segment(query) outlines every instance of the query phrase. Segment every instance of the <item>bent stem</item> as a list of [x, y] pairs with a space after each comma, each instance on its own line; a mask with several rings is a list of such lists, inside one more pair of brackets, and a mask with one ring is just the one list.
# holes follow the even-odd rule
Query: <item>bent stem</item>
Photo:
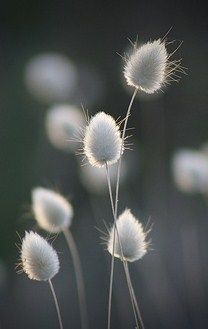
[[66, 228], [63, 232], [64, 235], [71, 254], [74, 267], [75, 275], [76, 276], [77, 288], [79, 302], [81, 321], [81, 325], [82, 329], [87, 329], [88, 327], [88, 320], [87, 309], [86, 298], [85, 289], [82, 271], [80, 257], [79, 259], [79, 254], [77, 249], [76, 244], [70, 230]]
[[61, 316], [60, 309], [58, 303], [58, 302], [54, 288], [52, 283], [50, 279], [48, 281], [53, 297], [57, 313], [59, 323], [60, 329], [63, 329], [63, 325]]
[[124, 260], [122, 247], [118, 231], [115, 214], [115, 210], [114, 208], [112, 191], [109, 170], [107, 163], [106, 164], [106, 174], [110, 198], [112, 211], [114, 219], [113, 238], [113, 246], [111, 262], [110, 281], [109, 286], [109, 290], [108, 311], [108, 323], [107, 328], [110, 329], [111, 325], [111, 319], [112, 299], [113, 279], [114, 275], [115, 247], [115, 234], [117, 234], [117, 236], [122, 257], [122, 261], [124, 268], [124, 270], [126, 275], [127, 283], [130, 295], [131, 302], [134, 315], [136, 324], [136, 328], [140, 329], [139, 328], [134, 302], [131, 285], [129, 283]]

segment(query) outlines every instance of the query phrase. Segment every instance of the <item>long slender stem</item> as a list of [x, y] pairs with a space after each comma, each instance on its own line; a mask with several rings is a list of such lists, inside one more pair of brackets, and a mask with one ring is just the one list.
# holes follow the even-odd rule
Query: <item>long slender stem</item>
[[48, 280], [51, 291], [53, 296], [56, 309], [59, 323], [60, 329], [63, 329], [63, 325], [61, 316], [60, 309], [58, 303], [58, 302], [54, 288], [52, 283], [50, 279]]
[[132, 291], [132, 295], [134, 302], [137, 313], [141, 326], [142, 329], [145, 329], [141, 314], [138, 304], [134, 290], [132, 283], [132, 282], [129, 271], [128, 263], [126, 261], [125, 267], [126, 265], [126, 269], [127, 279], [129, 283], [131, 291]]
[[110, 280], [109, 289], [108, 313], [108, 324], [107, 328], [110, 329], [111, 325], [111, 319], [112, 299], [113, 280], [114, 274], [114, 264], [115, 254], [114, 256], [115, 250], [115, 234], [117, 234], [118, 241], [121, 252], [122, 257], [122, 261], [124, 268], [124, 270], [126, 275], [127, 283], [129, 290], [131, 302], [135, 319], [136, 324], [136, 328], [138, 328], [139, 329], [136, 312], [135, 313], [135, 308], [133, 296], [131, 286], [129, 285], [125, 264], [121, 242], [119, 236], [119, 234], [116, 221], [114, 205], [113, 200], [112, 190], [110, 177], [109, 170], [107, 163], [106, 164], [106, 174], [108, 185], [109, 193], [111, 204], [112, 211], [114, 219], [113, 238], [113, 246], [111, 262]]
[[[118, 208], [118, 203], [119, 189], [120, 181], [121, 163], [122, 155], [124, 146], [125, 136], [128, 120], [128, 119], [130, 115], [132, 106], [138, 90], [136, 87], [132, 96], [128, 107], [126, 116], [125, 118], [123, 131], [122, 136], [122, 146], [120, 152], [120, 157], [118, 162], [117, 171], [116, 189], [115, 198], [115, 207], [112, 207], [112, 212], [114, 208], [114, 220], [115, 222], [117, 218]], [[127, 281], [129, 288], [130, 296], [133, 301], [132, 308], [133, 306], [133, 311], [135, 311], [134, 306], [136, 308], [141, 325], [142, 329], [144, 329], [144, 326], [141, 315], [136, 298], [131, 281], [129, 273], [124, 263], [123, 257], [122, 258]], [[111, 283], [109, 284], [113, 285], [114, 262], [115, 239], [115, 236], [116, 224], [114, 228], [113, 243], [113, 252], [111, 264]], [[109, 294], [111, 293], [112, 296], [112, 285], [109, 290]], [[109, 296], [109, 300], [111, 301], [113, 297]], [[122, 249], [121, 250], [122, 256], [123, 256]], [[109, 312], [111, 313], [111, 308]], [[118, 239], [119, 241], [119, 237], [118, 235]], [[110, 328], [109, 326], [108, 329]]]
[[86, 298], [85, 289], [82, 271], [80, 257], [79, 259], [79, 254], [77, 249], [76, 244], [70, 230], [68, 229], [67, 229], [63, 231], [64, 235], [67, 243], [70, 250], [74, 267], [77, 285], [78, 296], [79, 302], [81, 321], [81, 325], [82, 329], [87, 329], [88, 327], [88, 320], [87, 309]]
[[137, 315], [134, 301], [133, 288], [131, 280], [129, 275], [128, 274], [128, 265], [127, 261], [124, 261], [125, 272], [126, 276], [127, 283], [130, 295], [131, 298], [133, 311], [135, 319], [136, 324], [136, 328], [140, 329], [139, 328], [139, 327]]
[[123, 150], [124, 146], [125, 136], [128, 120], [128, 119], [130, 115], [132, 106], [135, 98], [138, 91], [138, 90], [136, 87], [133, 94], [128, 107], [126, 116], [125, 118], [123, 131], [122, 136], [122, 144], [120, 152], [120, 157], [118, 161], [117, 172], [116, 186], [115, 203], [115, 217], [117, 218], [118, 207], [118, 203], [119, 187], [120, 181], [121, 163]]

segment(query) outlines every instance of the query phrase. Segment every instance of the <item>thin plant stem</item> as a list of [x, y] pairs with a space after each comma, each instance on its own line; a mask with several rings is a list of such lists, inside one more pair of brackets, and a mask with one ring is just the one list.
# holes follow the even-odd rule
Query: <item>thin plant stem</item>
[[128, 264], [127, 266], [127, 261], [124, 261], [125, 271], [127, 283], [130, 295], [131, 298], [133, 311], [135, 319], [136, 324], [136, 328], [138, 328], [139, 329], [138, 318], [135, 307], [134, 298], [132, 289], [133, 289], [131, 281], [129, 276], [128, 275], [127, 268]]
[[110, 280], [109, 289], [108, 313], [108, 323], [107, 328], [110, 329], [111, 325], [111, 319], [112, 299], [113, 280], [114, 274], [114, 266], [115, 254], [114, 256], [115, 250], [115, 234], [117, 234], [117, 236], [122, 257], [122, 261], [124, 268], [125, 273], [126, 275], [127, 283], [129, 290], [131, 302], [135, 319], [136, 324], [136, 328], [140, 329], [139, 328], [135, 308], [134, 301], [132, 292], [131, 285], [129, 285], [127, 274], [124, 261], [123, 252], [121, 242], [119, 236], [116, 220], [113, 199], [111, 183], [108, 165], [106, 164], [106, 174], [108, 185], [109, 193], [111, 204], [112, 211], [114, 219], [113, 238], [114, 243], [113, 244], [113, 248], [111, 262]]
[[115, 203], [115, 216], [117, 219], [118, 207], [118, 203], [119, 187], [120, 181], [121, 163], [122, 155], [124, 146], [125, 136], [128, 120], [128, 119], [130, 115], [132, 106], [135, 98], [138, 91], [138, 90], [136, 87], [132, 96], [128, 107], [127, 112], [124, 123], [124, 126], [122, 134], [122, 141], [119, 160], [118, 159], [117, 173], [116, 186]]
[[51, 280], [49, 279], [48, 281], [53, 297], [57, 313], [59, 323], [60, 329], [63, 329], [63, 325], [61, 315], [59, 306], [55, 291]]
[[132, 295], [134, 302], [136, 310], [141, 326], [142, 329], [145, 329], [141, 314], [138, 304], [134, 290], [132, 283], [132, 282], [129, 271], [128, 262], [125, 262], [126, 271], [127, 275], [127, 279], [129, 283], [132, 294]]
[[76, 276], [77, 288], [79, 302], [81, 321], [81, 325], [82, 329], [88, 329], [88, 320], [87, 309], [86, 298], [85, 289], [82, 271], [80, 257], [79, 259], [79, 254], [77, 249], [76, 244], [70, 230], [66, 228], [63, 232], [64, 235], [71, 254], [74, 267], [75, 275]]
[[[126, 118], [125, 116], [124, 126], [122, 134], [122, 144], [120, 152], [120, 157], [118, 161], [117, 172], [116, 186], [115, 201], [115, 207], [111, 207], [114, 208], [114, 219], [116, 222], [118, 210], [118, 204], [119, 188], [120, 182], [121, 164], [122, 156], [124, 145], [126, 131], [127, 127], [128, 119], [130, 115], [132, 106], [135, 98], [139, 89], [135, 88], [134, 92], [131, 98], [127, 111]], [[131, 281], [131, 278], [129, 282], [130, 283], [131, 291], [129, 291], [130, 293], [130, 297], [133, 298], [133, 302], [135, 305], [142, 328], [143, 329], [144, 329], [144, 326], [141, 315], [136, 298]], [[112, 283], [113, 285], [114, 260], [115, 261], [114, 257], [115, 245], [115, 236], [116, 224], [114, 228], [113, 243], [113, 252], [111, 266], [112, 279]], [[128, 283], [128, 278], [130, 278], [129, 274], [124, 263], [122, 249], [121, 247], [122, 259], [126, 276]], [[112, 289], [111, 287], [111, 291], [108, 292], [112, 294]], [[112, 297], [109, 296], [109, 299], [112, 300]], [[134, 310], [134, 306], [132, 304], [133, 308], [133, 312]], [[118, 235], [118, 239], [119, 241], [119, 237]]]

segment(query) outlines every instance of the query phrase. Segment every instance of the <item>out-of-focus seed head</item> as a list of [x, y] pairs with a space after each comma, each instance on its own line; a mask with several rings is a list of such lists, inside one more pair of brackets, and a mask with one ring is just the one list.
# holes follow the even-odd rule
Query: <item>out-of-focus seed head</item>
[[[147, 252], [149, 242], [145, 240], [147, 234], [144, 230], [141, 223], [135, 218], [129, 209], [126, 209], [118, 218], [116, 222], [119, 236], [118, 240], [117, 231], [115, 234], [115, 246], [114, 253], [115, 257], [122, 259], [122, 254], [123, 251], [123, 256], [125, 261], [133, 262], [142, 258]], [[107, 245], [108, 250], [111, 255], [113, 254], [113, 248], [114, 228], [114, 224], [110, 230]], [[120, 244], [121, 242], [122, 249], [121, 253]]]
[[85, 131], [83, 142], [83, 148], [84, 154], [92, 166], [103, 167], [106, 163], [109, 165], [116, 163], [120, 157], [121, 153], [122, 143], [121, 135], [119, 127], [113, 117], [103, 112], [99, 112], [94, 116], [91, 119]]
[[58, 273], [60, 265], [59, 266], [59, 261], [57, 253], [54, 249], [46, 240], [36, 233], [31, 231], [25, 233], [25, 236], [22, 241], [21, 254], [21, 265], [23, 270], [28, 276], [31, 279], [39, 281], [46, 281], [51, 279]]
[[52, 107], [48, 112], [46, 118], [46, 129], [48, 137], [51, 143], [57, 148], [66, 151], [70, 151], [75, 152], [78, 148], [78, 143], [76, 139], [80, 129], [84, 127], [84, 117], [82, 113], [79, 109], [74, 106], [69, 105], [65, 104], [61, 104]]
[[76, 68], [69, 59], [65, 56], [61, 54], [51, 52], [53, 53], [46, 53], [38, 55], [32, 58], [28, 63], [25, 68], [25, 72], [24, 77], [26, 86], [32, 95], [39, 100], [47, 103], [56, 102], [62, 102], [68, 100], [73, 93], [75, 89], [77, 82], [77, 72]]
[[40, 187], [32, 189], [32, 207], [35, 218], [37, 221], [39, 226], [43, 229], [51, 233], [57, 233], [62, 231], [70, 226], [72, 221], [73, 213], [73, 209], [70, 203], [61, 195], [51, 190]]
[[202, 152], [185, 149], [184, 150], [180, 150], [175, 153], [172, 160], [172, 170], [175, 183], [179, 190], [189, 193], [199, 192], [202, 193], [208, 192], [208, 160], [206, 156]]

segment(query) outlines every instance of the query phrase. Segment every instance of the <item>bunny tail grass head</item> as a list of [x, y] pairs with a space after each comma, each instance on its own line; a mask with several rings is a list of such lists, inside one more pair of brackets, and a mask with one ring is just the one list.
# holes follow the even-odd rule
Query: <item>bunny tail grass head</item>
[[126, 79], [128, 85], [132, 86], [149, 94], [151, 94], [161, 89], [162, 87], [178, 77], [175, 73], [185, 73], [181, 65], [181, 60], [171, 60], [170, 58], [176, 50], [169, 54], [168, 54], [165, 41], [161, 39], [159, 39], [151, 42], [150, 41], [140, 46], [135, 45], [133, 51], [125, 60], [124, 75]]
[[106, 162], [109, 166], [110, 165], [117, 162], [120, 156], [122, 144], [121, 134], [119, 128], [119, 127], [113, 117], [103, 112], [99, 112], [94, 116], [91, 119], [87, 127], [86, 128], [83, 142], [84, 146], [83, 148], [85, 156], [86, 156], [89, 162], [92, 166], [101, 167], [105, 166]]
[[72, 221], [73, 213], [73, 209], [70, 203], [61, 195], [51, 190], [41, 187], [37, 187], [32, 190], [32, 209], [36, 220], [41, 228], [51, 233], [56, 233], [60, 232], [70, 226]]
[[46, 240], [36, 233], [31, 231], [25, 233], [25, 236], [22, 241], [21, 254], [21, 263], [23, 271], [27, 274], [29, 278], [34, 280], [41, 281], [46, 281], [51, 279], [58, 273], [60, 265], [59, 266], [59, 261], [57, 253], [53, 248]]
[[[115, 246], [114, 253], [115, 257], [122, 259], [122, 254], [123, 251], [123, 256], [125, 261], [133, 262], [142, 258], [147, 252], [148, 247], [149, 243], [146, 239], [147, 233], [145, 233], [141, 223], [135, 218], [129, 209], [126, 209], [118, 218], [116, 222], [117, 227], [120, 241], [118, 240], [117, 231], [115, 234]], [[113, 248], [114, 228], [114, 224], [110, 230], [107, 244], [107, 248], [110, 254], [113, 255]], [[121, 253], [120, 244], [121, 242], [122, 249]]]

